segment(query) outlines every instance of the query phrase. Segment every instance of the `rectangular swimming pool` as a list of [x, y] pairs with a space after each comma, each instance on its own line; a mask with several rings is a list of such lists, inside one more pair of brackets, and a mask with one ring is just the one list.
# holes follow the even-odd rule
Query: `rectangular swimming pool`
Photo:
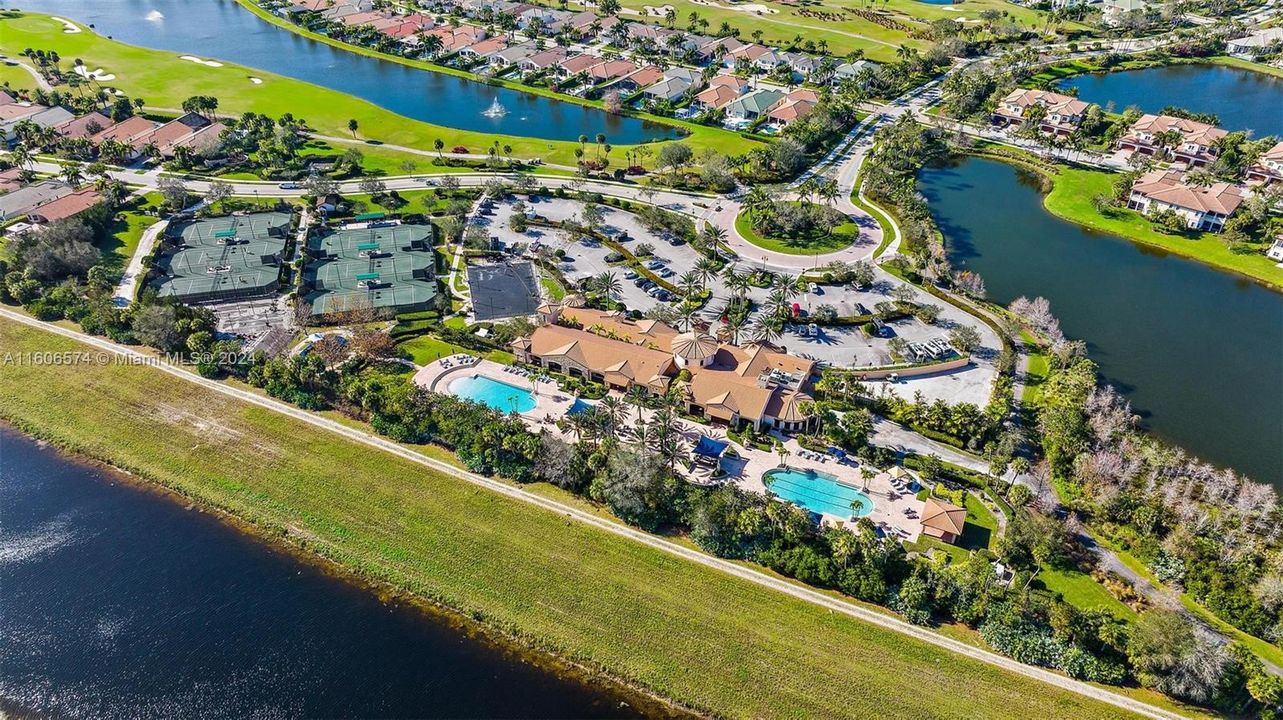
[[[832, 515], [841, 518], [862, 517], [872, 513], [874, 504], [870, 497], [856, 488], [841, 483], [833, 476], [813, 471], [790, 468], [775, 468], [763, 474], [763, 482], [773, 494], [786, 501], [815, 513]], [[852, 507], [853, 501], [860, 501], [859, 510]]]

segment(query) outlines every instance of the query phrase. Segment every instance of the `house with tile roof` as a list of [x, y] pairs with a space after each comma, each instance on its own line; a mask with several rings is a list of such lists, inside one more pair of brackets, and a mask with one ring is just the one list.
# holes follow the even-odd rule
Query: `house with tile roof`
[[1266, 184], [1283, 181], [1283, 142], [1279, 142], [1262, 154], [1254, 165], [1247, 170], [1246, 175], [1248, 181]]
[[719, 74], [710, 79], [709, 86], [697, 94], [693, 99], [692, 103], [695, 108], [701, 111], [708, 111], [721, 109], [737, 98], [748, 89], [748, 81], [733, 75]]
[[767, 114], [777, 103], [785, 97], [784, 93], [769, 89], [758, 89], [737, 98], [726, 106], [726, 112], [727, 120], [731, 122], [751, 122]]
[[1168, 210], [1174, 211], [1183, 218], [1190, 229], [1218, 232], [1223, 228], [1225, 222], [1245, 200], [1245, 193], [1239, 186], [1228, 183], [1218, 182], [1206, 187], [1191, 185], [1186, 182], [1185, 174], [1175, 170], [1155, 170], [1143, 174], [1133, 185], [1128, 202], [1128, 207], [1148, 215]]
[[[1159, 157], [1170, 155], [1175, 161], [1187, 163], [1191, 167], [1203, 166], [1215, 160], [1216, 154], [1215, 143], [1227, 135], [1226, 131], [1209, 124], [1178, 117], [1163, 115], [1143, 114], [1126, 132], [1119, 140], [1119, 147], [1125, 151]], [[1164, 144], [1163, 139], [1172, 133], [1179, 137], [1178, 142]]]
[[1038, 127], [1041, 132], [1059, 135], [1070, 135], [1077, 129], [1091, 104], [1068, 95], [1033, 89], [1015, 89], [999, 102], [992, 115], [992, 122], [997, 125], [1008, 127], [1018, 127], [1024, 123], [1032, 108], [1039, 108], [1043, 113]]

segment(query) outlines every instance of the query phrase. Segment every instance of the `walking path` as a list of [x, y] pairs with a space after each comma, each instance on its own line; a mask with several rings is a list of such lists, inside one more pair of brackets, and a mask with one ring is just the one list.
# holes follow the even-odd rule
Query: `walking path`
[[148, 353], [69, 329], [44, 323], [11, 310], [0, 308], [0, 317], [84, 343], [100, 351], [127, 358], [210, 390], [298, 420], [356, 442], [397, 456], [430, 469], [450, 475], [506, 497], [533, 505], [575, 521], [798, 599], [956, 653], [1146, 717], [1166, 720], [1181, 716], [1124, 695], [1069, 678], [1041, 668], [1034, 667], [942, 635], [930, 630], [737, 563], [714, 557], [664, 538], [659, 537], [495, 479], [467, 472], [368, 432], [257, 394], [200, 376], [184, 368], [169, 364]]
[[150, 256], [155, 246], [157, 239], [161, 236], [168, 225], [168, 220], [161, 220], [150, 226], [144, 231], [136, 248], [123, 274], [112, 300], [117, 307], [127, 307], [132, 304], [137, 296], [138, 284], [146, 273], [143, 264], [145, 259]]

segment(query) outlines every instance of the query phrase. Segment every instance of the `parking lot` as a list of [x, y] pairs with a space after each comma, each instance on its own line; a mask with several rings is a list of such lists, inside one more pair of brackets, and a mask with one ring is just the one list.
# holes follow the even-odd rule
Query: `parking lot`
[[[815, 337], [806, 336], [806, 325], [792, 326], [777, 342], [794, 354], [809, 357], [835, 367], [881, 366], [892, 362], [889, 342], [895, 336], [917, 343], [947, 337], [950, 330], [961, 323], [977, 328], [982, 338], [981, 347], [974, 352], [972, 366], [949, 373], [904, 379], [894, 383], [879, 381], [870, 384], [909, 399], [918, 391], [929, 400], [942, 399], [953, 402], [987, 403], [996, 371], [994, 364], [1002, 346], [992, 329], [953, 306], [914, 287], [914, 302], [934, 304], [941, 308], [939, 319], [931, 326], [911, 317], [887, 323], [893, 334], [885, 338], [871, 338], [854, 326], [822, 326]], [[569, 280], [577, 281], [608, 271], [618, 274], [620, 290], [616, 297], [630, 309], [643, 312], [660, 302], [626, 278], [627, 266], [606, 261], [612, 250], [596, 243], [573, 243], [560, 231], [532, 227], [522, 234], [511, 230], [510, 222], [517, 199], [510, 198], [495, 203], [492, 214], [478, 218], [493, 236], [508, 244], [530, 245], [534, 241], [565, 252], [559, 267]], [[630, 213], [604, 206], [603, 232], [614, 236], [623, 231], [620, 242], [631, 250], [641, 243], [652, 244], [658, 272], [669, 268], [672, 281], [699, 261], [700, 255], [688, 245], [670, 245], [643, 227], [638, 218]], [[826, 304], [834, 307], [840, 317], [871, 313], [878, 303], [892, 301], [891, 293], [902, 282], [882, 271], [871, 288], [859, 289], [843, 285], [822, 285], [793, 299], [807, 316]], [[583, 204], [575, 199], [539, 198], [528, 205], [541, 216], [560, 221], [574, 218], [582, 212]], [[731, 295], [720, 277], [709, 282], [713, 296], [700, 315], [713, 323]], [[771, 289], [752, 287], [745, 293], [758, 309], [766, 304]], [[743, 259], [736, 264], [742, 273], [759, 268], [757, 264]]]

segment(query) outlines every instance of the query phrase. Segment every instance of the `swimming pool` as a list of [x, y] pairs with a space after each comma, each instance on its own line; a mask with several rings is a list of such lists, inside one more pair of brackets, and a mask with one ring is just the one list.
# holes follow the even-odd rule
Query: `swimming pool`
[[[865, 516], [871, 513], [874, 505], [869, 496], [855, 488], [841, 483], [833, 476], [813, 471], [790, 468], [776, 468], [764, 473], [763, 480], [769, 490], [782, 499], [812, 512], [844, 518]], [[859, 500], [863, 505], [857, 512], [851, 506], [853, 500]]]
[[449, 392], [459, 397], [481, 403], [503, 412], [515, 411], [521, 413], [535, 409], [536, 399], [530, 390], [522, 388], [479, 375], [473, 375], [455, 379], [448, 384]]

